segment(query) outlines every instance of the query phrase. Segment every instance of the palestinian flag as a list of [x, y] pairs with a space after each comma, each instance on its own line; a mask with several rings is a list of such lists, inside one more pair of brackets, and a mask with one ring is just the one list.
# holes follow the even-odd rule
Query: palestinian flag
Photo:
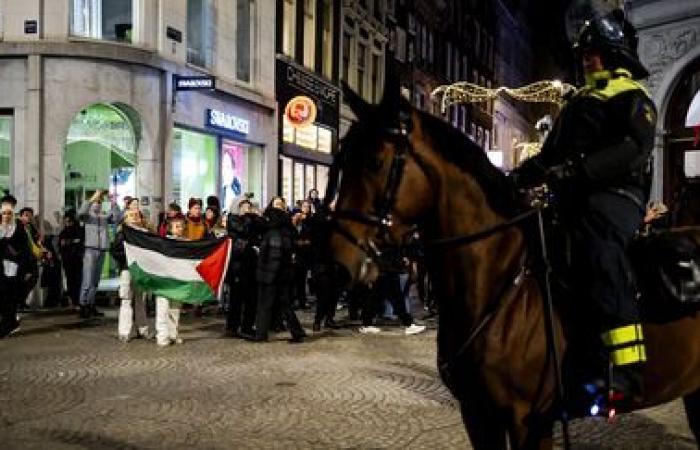
[[214, 301], [220, 298], [224, 279], [228, 268], [231, 251], [231, 240], [227, 238], [216, 240], [188, 241], [164, 238], [124, 225], [126, 257], [132, 281], [141, 290], [148, 291], [171, 300], [186, 303], [199, 304]]

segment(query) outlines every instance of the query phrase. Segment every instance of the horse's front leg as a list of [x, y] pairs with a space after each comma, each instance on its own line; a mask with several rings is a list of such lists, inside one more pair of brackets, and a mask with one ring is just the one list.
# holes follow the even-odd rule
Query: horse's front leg
[[460, 399], [461, 414], [471, 443], [474, 450], [506, 450], [506, 423], [504, 415], [498, 413], [493, 407], [493, 403], [486, 402], [474, 396], [466, 399]]
[[527, 403], [514, 405], [511, 421], [508, 431], [509, 438], [511, 445], [511, 449], [536, 450], [551, 450], [553, 447], [553, 424], [552, 420], [545, 416], [531, 413], [531, 404]]

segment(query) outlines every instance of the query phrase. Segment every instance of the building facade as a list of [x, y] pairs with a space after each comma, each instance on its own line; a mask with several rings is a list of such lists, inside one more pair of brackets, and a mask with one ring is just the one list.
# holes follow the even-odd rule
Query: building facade
[[[267, 24], [274, 21], [275, 5], [261, 0], [118, 0], [3, 0], [0, 5], [0, 187], [17, 195], [20, 204], [35, 207], [49, 226], [56, 226], [65, 208], [77, 206], [96, 189], [108, 189], [120, 199], [127, 195], [139, 197], [151, 221], [172, 200], [184, 206], [190, 197], [220, 196], [224, 208], [242, 193], [253, 192], [257, 201], [263, 201], [276, 191], [277, 141], [274, 90], [274, 32]], [[216, 84], [204, 90], [183, 82], [178, 90], [174, 79], [179, 76], [210, 76]]]
[[276, 96], [278, 107], [276, 118], [279, 136], [279, 185], [278, 192], [291, 205], [306, 198], [310, 189], [318, 189], [322, 196], [326, 188], [332, 155], [337, 149], [340, 131], [340, 106], [339, 71], [340, 2], [332, 0], [277, 0], [276, 51]]
[[390, 23], [392, 42], [400, 69], [402, 90], [416, 107], [437, 116], [450, 123], [487, 150], [492, 147], [493, 102], [456, 105], [442, 112], [438, 99], [431, 98], [431, 92], [440, 85], [466, 81], [490, 88], [495, 85], [495, 36], [496, 18], [494, 6], [491, 2], [448, 0], [433, 1], [421, 0], [395, 0], [395, 12]]
[[[395, 9], [394, 2], [385, 0], [342, 0], [342, 29], [340, 55], [340, 79], [369, 103], [378, 103], [383, 95], [383, 91], [388, 34], [387, 19], [393, 18]], [[347, 105], [343, 104], [341, 108], [341, 136], [346, 133], [355, 118]]]
[[658, 110], [654, 176], [652, 199], [663, 199], [673, 211], [674, 221], [678, 224], [700, 223], [700, 148], [693, 134], [693, 129], [686, 126], [685, 120], [691, 101], [700, 91], [700, 3], [693, 0], [656, 1], [652, 0], [636, 0], [628, 3], [629, 17], [638, 30], [640, 58], [651, 73], [647, 83]]

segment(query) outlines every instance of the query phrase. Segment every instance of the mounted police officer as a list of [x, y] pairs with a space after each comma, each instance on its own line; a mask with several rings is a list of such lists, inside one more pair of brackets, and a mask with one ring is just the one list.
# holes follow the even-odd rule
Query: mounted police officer
[[557, 197], [558, 212], [570, 239], [573, 292], [582, 296], [594, 323], [584, 325], [590, 339], [586, 345], [597, 355], [603, 356], [594, 370], [601, 376], [608, 364], [613, 372], [608, 374], [614, 398], [622, 402], [641, 395], [641, 368], [647, 359], [630, 267], [625, 251], [642, 221], [649, 188], [649, 168], [655, 133], [656, 111], [648, 92], [638, 81], [650, 75], [640, 62], [636, 50], [638, 42], [634, 28], [625, 20], [621, 11], [585, 22], [574, 46], [585, 76], [585, 86], [570, 98], [558, 117], [540, 153], [512, 172], [512, 179], [518, 187], [527, 188], [547, 182]]

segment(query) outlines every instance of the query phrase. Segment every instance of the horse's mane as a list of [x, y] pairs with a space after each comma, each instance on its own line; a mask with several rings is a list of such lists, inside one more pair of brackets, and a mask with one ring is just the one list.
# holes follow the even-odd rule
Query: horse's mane
[[419, 116], [426, 135], [433, 143], [432, 149], [446, 160], [471, 175], [482, 188], [489, 204], [497, 213], [509, 218], [519, 209], [515, 197], [515, 193], [505, 174], [491, 163], [483, 149], [452, 126], [428, 113], [415, 109]]

